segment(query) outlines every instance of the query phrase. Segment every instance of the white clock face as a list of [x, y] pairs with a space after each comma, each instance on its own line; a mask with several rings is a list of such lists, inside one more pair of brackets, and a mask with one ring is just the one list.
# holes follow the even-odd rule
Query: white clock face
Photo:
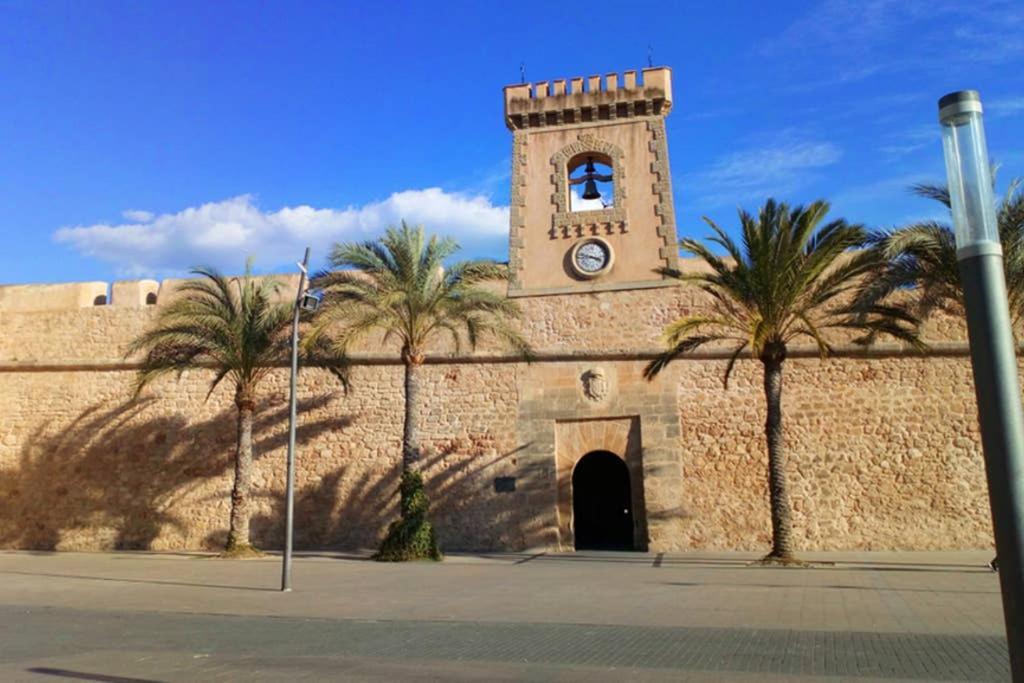
[[582, 272], [588, 274], [594, 274], [599, 272], [607, 266], [610, 255], [605, 245], [600, 242], [594, 241], [590, 241], [580, 246], [575, 253], [575, 265]]

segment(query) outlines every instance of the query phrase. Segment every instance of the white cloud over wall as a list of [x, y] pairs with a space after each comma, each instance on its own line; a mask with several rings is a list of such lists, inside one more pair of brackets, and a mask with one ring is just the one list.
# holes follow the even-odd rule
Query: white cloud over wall
[[213, 265], [231, 273], [240, 270], [247, 256], [252, 255], [261, 269], [272, 269], [299, 260], [305, 245], [313, 248], [315, 262], [324, 259], [334, 242], [371, 239], [402, 220], [414, 225], [423, 224], [429, 231], [455, 237], [466, 250], [504, 258], [508, 226], [508, 206], [494, 205], [487, 196], [447, 192], [436, 187], [394, 193], [382, 201], [340, 209], [303, 205], [268, 211], [261, 209], [252, 195], [244, 195], [160, 215], [140, 210], [124, 211], [125, 223], [61, 227], [53, 238], [87, 256], [112, 263], [122, 276], [148, 276], [180, 273], [195, 265]]

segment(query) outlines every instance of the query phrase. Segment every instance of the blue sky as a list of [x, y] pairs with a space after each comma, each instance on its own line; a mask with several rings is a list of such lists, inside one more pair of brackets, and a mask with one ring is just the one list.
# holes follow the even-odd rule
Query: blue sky
[[174, 276], [201, 262], [237, 272], [250, 252], [265, 270], [289, 268], [308, 241], [320, 263], [332, 241], [371, 237], [402, 217], [457, 236], [470, 254], [505, 258], [511, 138], [502, 121], [502, 85], [519, 81], [519, 64], [525, 61], [528, 80], [544, 80], [644, 67], [650, 44], [655, 64], [673, 67], [675, 104], [668, 126], [679, 233], [704, 236], [703, 214], [732, 227], [737, 205], [755, 209], [768, 195], [796, 203], [829, 198], [837, 215], [878, 227], [943, 215], [936, 206], [905, 191], [912, 182], [944, 179], [934, 103], [945, 92], [970, 87], [982, 92], [991, 157], [1002, 164], [1001, 183], [1024, 172], [1024, 2], [995, 0], [756, 2], [420, 3], [0, 2], [0, 283]]

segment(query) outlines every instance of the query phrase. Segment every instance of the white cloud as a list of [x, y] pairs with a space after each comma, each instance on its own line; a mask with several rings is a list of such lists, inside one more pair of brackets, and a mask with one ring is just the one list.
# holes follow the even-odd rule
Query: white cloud
[[937, 176], [934, 168], [878, 178], [862, 184], [849, 186], [831, 195], [834, 216], [843, 216], [852, 221], [865, 222], [872, 228], [889, 228], [914, 222], [933, 221], [948, 223], [950, 219], [949, 211], [937, 201], [917, 195], [912, 190], [913, 186], [920, 184], [943, 184], [945, 180], [941, 167]]
[[255, 256], [258, 267], [270, 269], [297, 261], [306, 245], [313, 247], [315, 261], [325, 257], [334, 242], [374, 238], [390, 225], [396, 225], [403, 219], [412, 224], [422, 224], [430, 231], [454, 237], [471, 253], [504, 254], [508, 225], [508, 206], [496, 206], [485, 196], [446, 192], [436, 187], [392, 193], [386, 200], [340, 209], [302, 205], [265, 212], [251, 195], [244, 195], [160, 215], [134, 210], [124, 212], [127, 223], [61, 227], [53, 238], [85, 255], [113, 263], [123, 276], [166, 275], [181, 273], [192, 265], [210, 265], [237, 272], [248, 255]]
[[122, 212], [122, 216], [129, 221], [138, 222], [147, 222], [152, 220], [155, 215], [151, 212], [143, 210], [128, 209]]
[[707, 169], [683, 177], [682, 186], [699, 196], [699, 205], [710, 207], [741, 204], [749, 200], [762, 201], [771, 196], [779, 197], [805, 186], [816, 178], [815, 170], [832, 165], [842, 157], [842, 150], [831, 142], [782, 139], [776, 143], [729, 154], [718, 159]]
[[920, 150], [930, 147], [934, 150], [941, 149], [941, 134], [938, 126], [931, 124], [922, 124], [888, 136], [888, 144], [883, 145], [878, 149], [891, 160], [897, 160]]
[[1024, 57], [1024, 14], [1018, 0], [824, 0], [812, 4], [785, 28], [757, 46], [759, 55], [789, 63], [801, 75], [798, 79], [788, 72], [787, 77], [795, 82], [794, 90], [847, 85], [882, 73], [907, 72], [940, 72], [947, 75], [956, 70], [974, 73], [979, 64], [997, 65], [1012, 62]]
[[[859, 210], [872, 204], [886, 202], [898, 199], [908, 199], [914, 196], [911, 188], [916, 184], [941, 183], [942, 179], [937, 179], [925, 173], [907, 173], [874, 180], [858, 185], [849, 186], [833, 195], [832, 199], [833, 205], [847, 207]], [[913, 201], [924, 201], [915, 197]]]
[[824, 0], [813, 5], [807, 5], [807, 11], [782, 31], [760, 45], [760, 51], [767, 56], [783, 55], [794, 50], [812, 50], [825, 48], [834, 53], [864, 55], [871, 45], [896, 33], [904, 26], [915, 22], [928, 13], [946, 12], [955, 9], [955, 0]]
[[993, 100], [984, 102], [984, 107], [986, 115], [995, 118], [999, 118], [1020, 115], [1024, 115], [1024, 96], [1018, 96], [1016, 97], [998, 98]]

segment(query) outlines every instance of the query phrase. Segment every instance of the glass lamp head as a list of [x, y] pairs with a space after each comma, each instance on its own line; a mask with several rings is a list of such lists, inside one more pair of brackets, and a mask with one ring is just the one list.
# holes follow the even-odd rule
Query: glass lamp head
[[966, 90], [948, 94], [939, 100], [939, 112], [950, 201], [953, 218], [958, 258], [964, 258], [981, 253], [1001, 253], [995, 209], [992, 174], [988, 156], [982, 119], [982, 106], [978, 91]]

